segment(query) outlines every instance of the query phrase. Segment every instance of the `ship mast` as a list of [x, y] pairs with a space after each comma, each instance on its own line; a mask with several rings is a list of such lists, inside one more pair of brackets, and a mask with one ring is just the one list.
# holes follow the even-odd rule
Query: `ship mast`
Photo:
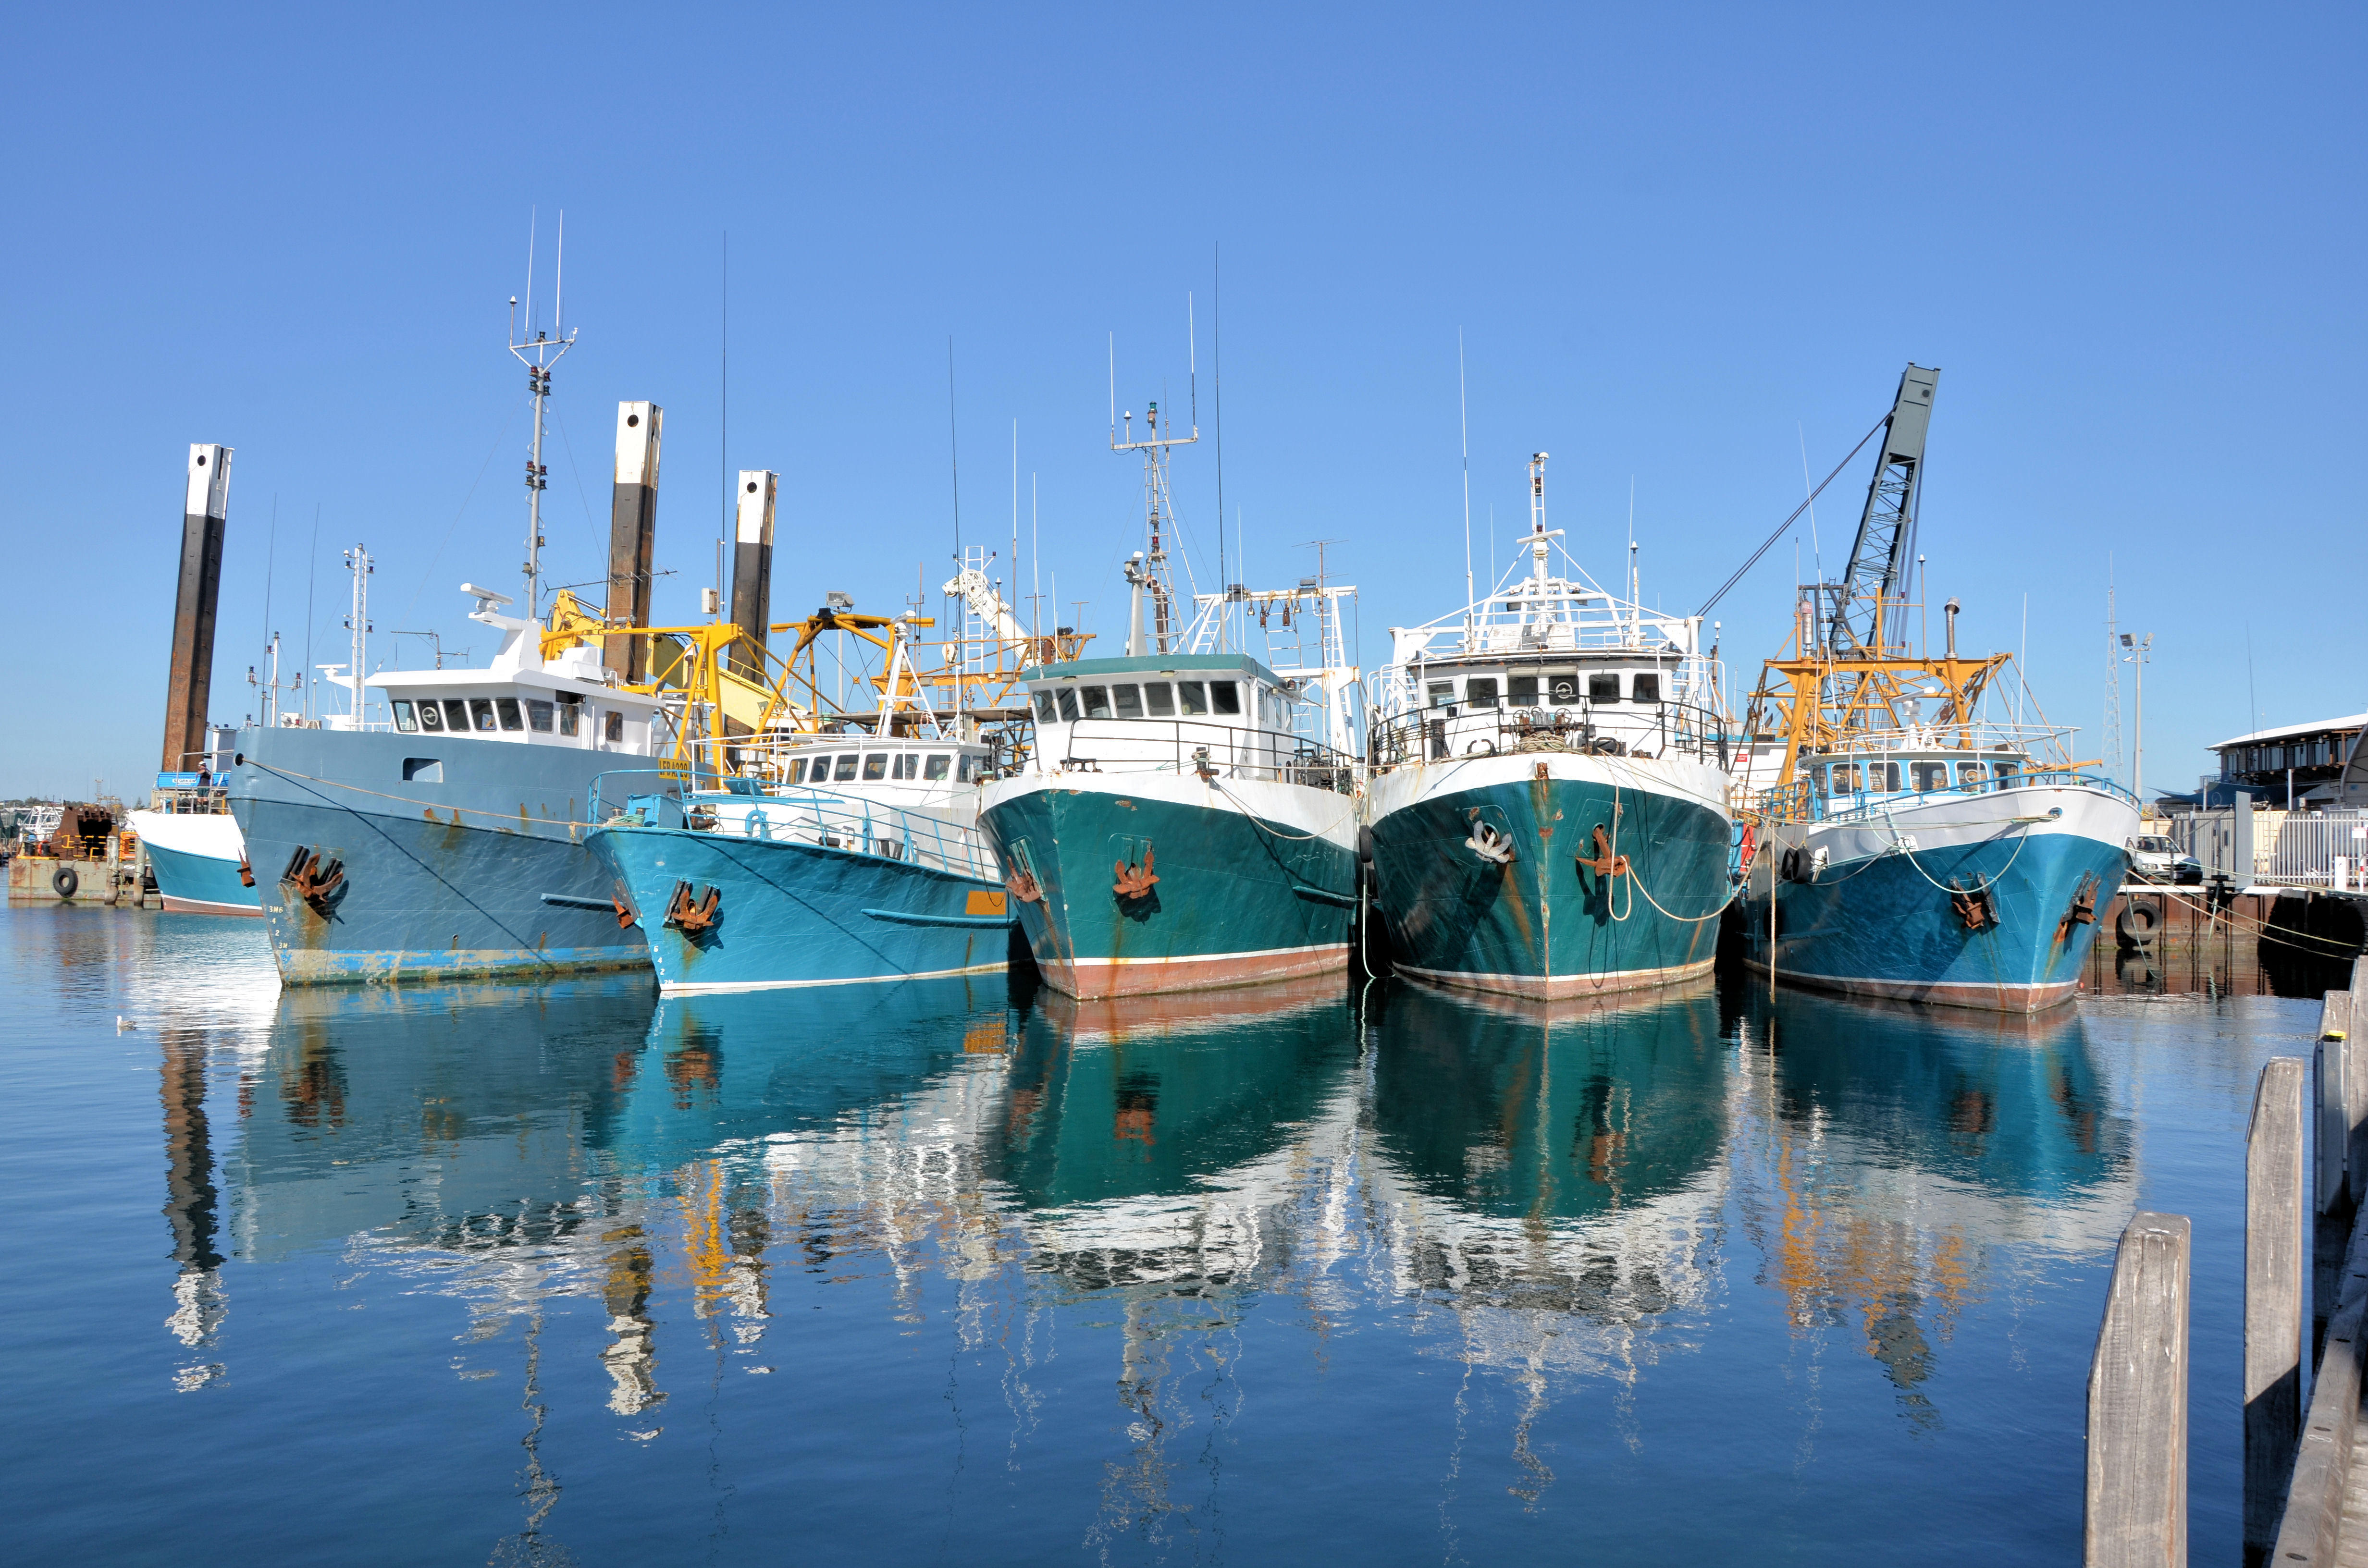
[[532, 294], [534, 250], [533, 223], [530, 220], [526, 332], [532, 336], [521, 336], [518, 327], [518, 297], [510, 297], [511, 319], [507, 335], [509, 351], [529, 369], [533, 408], [532, 440], [525, 476], [529, 515], [524, 567], [526, 619], [539, 619], [539, 551], [544, 542], [540, 517], [540, 501], [547, 482], [547, 467], [542, 460], [545, 405], [551, 392], [551, 368], [574, 344], [575, 335], [562, 331], [564, 262], [564, 210], [554, 275], [553, 324], [548, 331], [535, 328]]
[[[1126, 651], [1129, 657], [1168, 653], [1179, 647], [1185, 629], [1178, 620], [1167, 547], [1176, 521], [1167, 472], [1170, 449], [1197, 442], [1197, 347], [1188, 347], [1192, 403], [1189, 435], [1174, 436], [1172, 415], [1163, 416], [1156, 402], [1146, 405], [1146, 435], [1138, 440], [1132, 434], [1133, 411], [1125, 412], [1123, 439], [1115, 408], [1114, 340], [1111, 354], [1111, 450], [1120, 453], [1137, 451], [1144, 453], [1146, 549], [1124, 562], [1124, 574], [1131, 590]], [[1191, 338], [1191, 305], [1188, 294], [1188, 345]], [[1144, 598], [1150, 599], [1150, 625], [1145, 625]]]

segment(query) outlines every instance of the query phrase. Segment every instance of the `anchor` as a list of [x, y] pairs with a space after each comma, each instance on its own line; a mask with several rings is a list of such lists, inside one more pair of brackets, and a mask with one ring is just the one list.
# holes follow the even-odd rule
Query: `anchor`
[[2094, 872], [2085, 874], [2059, 924], [2056, 937], [2057, 942], [2066, 941], [2076, 925], [2095, 923], [2098, 880]]
[[1592, 858], [1583, 856], [1578, 857], [1577, 863], [1579, 869], [1592, 870], [1600, 877], [1614, 878], [1632, 873], [1629, 858], [1624, 855], [1613, 856], [1605, 827], [1599, 823], [1591, 831], [1596, 854]]
[[251, 866], [245, 854], [242, 849], [238, 869], [239, 877], [242, 886], [251, 888], [256, 884]]
[[1008, 893], [1024, 903], [1042, 903], [1043, 894], [1032, 873], [1023, 869], [1006, 877], [1004, 885]]
[[333, 858], [324, 861], [321, 856], [300, 846], [279, 879], [300, 899], [324, 916], [330, 913], [330, 894], [344, 882], [342, 861]]
[[1130, 900], [1146, 896], [1160, 879], [1154, 872], [1155, 856], [1152, 846], [1146, 845], [1141, 868], [1132, 867], [1122, 857], [1115, 862], [1113, 892], [1120, 898]]
[[1998, 922], [1990, 891], [1986, 887], [1967, 890], [1961, 887], [1957, 879], [1952, 877], [1949, 884], [1952, 907], [1966, 930], [1975, 933], [1996, 926]]
[[689, 881], [677, 881], [663, 925], [682, 931], [687, 937], [696, 938], [712, 931], [719, 918], [720, 889], [711, 885], [703, 900], [697, 899]]
[[1501, 866], [1508, 863], [1515, 858], [1517, 850], [1513, 839], [1489, 824], [1474, 818], [1472, 835], [1463, 843], [1479, 858], [1487, 863]]
[[621, 881], [616, 881], [613, 886], [612, 903], [620, 929], [629, 928], [639, 922], [638, 911], [632, 903], [627, 889]]

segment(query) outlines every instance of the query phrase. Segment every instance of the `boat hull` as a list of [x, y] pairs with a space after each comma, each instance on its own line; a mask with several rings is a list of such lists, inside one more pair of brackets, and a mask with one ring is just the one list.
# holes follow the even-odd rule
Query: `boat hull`
[[262, 913], [257, 888], [242, 883], [239, 871], [245, 846], [234, 818], [225, 812], [186, 813], [140, 810], [131, 813], [131, 822], [144, 849], [165, 911], [257, 916]]
[[[981, 821], [1005, 869], [1019, 885], [1016, 913], [1040, 971], [1053, 989], [1080, 1000], [1209, 989], [1345, 969], [1356, 894], [1354, 798], [1307, 786], [1236, 778], [1205, 782], [1194, 775], [1079, 775], [1005, 779], [987, 786]], [[1142, 866], [1149, 857], [1158, 882], [1139, 897], [1117, 892], [1117, 865]]]
[[[240, 733], [241, 761], [232, 775], [231, 801], [258, 885], [264, 916], [282, 983], [299, 984], [489, 977], [533, 977], [648, 966], [648, 948], [638, 926], [620, 928], [609, 904], [614, 881], [583, 841], [594, 778], [600, 771], [649, 766], [645, 758], [461, 738], [317, 730], [249, 729]], [[302, 898], [287, 873], [297, 852], [342, 864], [343, 880], [316, 902]], [[438, 762], [440, 781], [404, 778], [406, 763]]]
[[[2101, 915], [2127, 871], [2127, 839], [2137, 831], [2137, 808], [2113, 795], [2075, 786], [2041, 786], [1975, 796], [1943, 796], [1895, 808], [1884, 819], [1772, 825], [1743, 916], [1748, 961], [1764, 971], [1770, 964], [1770, 885], [1775, 888], [1773, 965], [1779, 979], [1838, 994], [2023, 1013], [2044, 1010], [2072, 998], [2097, 931], [2096, 921], [2072, 918], [2075, 897], [2087, 889]], [[1970, 930], [1950, 897], [1952, 880], [1961, 889], [1987, 888], [1997, 924]], [[1793, 881], [1780, 874], [1786, 850], [1827, 860]]]
[[[1014, 926], [1003, 887], [904, 860], [856, 850], [712, 832], [615, 824], [594, 831], [590, 845], [624, 887], [640, 920], [662, 993], [676, 994], [876, 983], [999, 971], [1008, 964]], [[663, 922], [678, 883], [690, 883], [695, 899], [718, 893], [713, 928], [692, 937]]]
[[[1542, 752], [1409, 765], [1375, 777], [1371, 787], [1375, 883], [1404, 973], [1440, 985], [1535, 998], [1558, 998], [1677, 983], [1708, 972], [1715, 955], [1718, 915], [1729, 900], [1730, 820], [1723, 802], [1724, 775], [1690, 758], [1644, 759]], [[1608, 876], [1582, 862], [1599, 858], [1592, 831], [1600, 824], [1631, 869]], [[1511, 848], [1511, 858], [1498, 864], [1470, 846], [1484, 823]]]

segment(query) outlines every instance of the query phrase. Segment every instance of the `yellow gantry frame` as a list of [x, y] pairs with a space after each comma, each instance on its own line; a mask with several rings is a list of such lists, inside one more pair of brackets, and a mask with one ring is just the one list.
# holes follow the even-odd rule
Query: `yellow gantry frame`
[[[1937, 732], [1958, 730], [1957, 744], [1968, 746], [1975, 706], [1989, 682], [2013, 657], [2002, 653], [1981, 658], [1919, 658], [1904, 654], [1773, 659], [1765, 663], [1759, 689], [1753, 693], [1746, 730], [1747, 742], [1765, 733], [1769, 720], [1783, 734], [1787, 747], [1770, 798], [1781, 801], [1791, 790], [1800, 756], [1837, 746], [1851, 736], [1875, 730], [1900, 728], [1899, 703], [1921, 699], [1903, 689], [1905, 681], [1938, 682], [1943, 705], [1941, 716], [1929, 726]], [[1837, 700], [1827, 701], [1828, 687], [1835, 689]]]

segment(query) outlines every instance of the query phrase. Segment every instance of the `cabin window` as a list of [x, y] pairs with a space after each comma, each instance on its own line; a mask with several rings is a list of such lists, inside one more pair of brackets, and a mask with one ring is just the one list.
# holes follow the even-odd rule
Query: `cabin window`
[[1181, 710], [1187, 716], [1204, 715], [1209, 711], [1204, 683], [1200, 681], [1178, 681], [1177, 685]]
[[502, 698], [495, 700], [502, 730], [509, 732], [520, 731], [525, 727], [518, 699], [515, 698]]
[[579, 725], [582, 708], [582, 698], [572, 694], [562, 694], [558, 699], [558, 711], [560, 733], [563, 736], [575, 737], [579, 733]]
[[605, 710], [604, 734], [607, 742], [620, 744], [623, 739], [624, 715], [620, 710]]
[[1660, 702], [1659, 676], [1657, 672], [1640, 672], [1634, 676], [1631, 700], [1638, 703], [1656, 703]]
[[1900, 766], [1895, 762], [1872, 762], [1865, 765], [1867, 786], [1870, 791], [1897, 791], [1900, 788]]
[[1520, 708], [1539, 706], [1539, 677], [1532, 676], [1510, 676], [1508, 684], [1508, 701], [1510, 706]]
[[1134, 684], [1113, 686], [1112, 692], [1116, 717], [1122, 719], [1138, 719], [1144, 716], [1140, 687]]
[[860, 778], [865, 781], [879, 781], [886, 778], [888, 754], [875, 752], [864, 755]]
[[931, 754], [926, 759], [925, 779], [928, 781], [941, 781], [947, 778], [951, 767], [951, 758], [950, 754]]
[[895, 756], [894, 761], [894, 778], [900, 780], [910, 780], [917, 778], [919, 757], [917, 754], [901, 753]]
[[1548, 676], [1552, 700], [1555, 705], [1565, 706], [1575, 703], [1579, 696], [1576, 676], [1566, 673]]
[[1912, 787], [1917, 792], [1929, 792], [1948, 789], [1948, 766], [1945, 762], [1932, 761], [1919, 761], [1909, 764]]
[[1958, 766], [1958, 778], [1962, 786], [1978, 788], [1987, 778], [1987, 771], [1984, 765], [1977, 763], [1963, 763]]
[[2018, 770], [2018, 763], [2011, 759], [2001, 759], [1994, 764], [1994, 776], [2004, 785]]
[[1857, 764], [1835, 764], [1830, 767], [1831, 781], [1831, 792], [1835, 794], [1854, 794], [1861, 789], [1860, 769]]
[[471, 728], [466, 703], [460, 699], [442, 699], [447, 730], [461, 733], [467, 733]]
[[1472, 677], [1466, 681], [1466, 700], [1473, 707], [1496, 707], [1498, 696], [1498, 683], [1495, 677]]
[[1079, 719], [1079, 710], [1075, 688], [1064, 687], [1058, 693], [1058, 707], [1060, 717], [1064, 722], [1074, 722]]
[[1442, 708], [1452, 706], [1455, 700], [1452, 682], [1431, 682], [1426, 687], [1429, 708]]
[[1033, 700], [1037, 721], [1042, 723], [1051, 723], [1056, 722], [1056, 710], [1053, 697], [1051, 693], [1040, 691], [1034, 694]]
[[1620, 678], [1617, 673], [1606, 674], [1592, 674], [1588, 676], [1588, 695], [1590, 701], [1597, 703], [1618, 703], [1621, 699]]
[[856, 778], [860, 757], [859, 754], [842, 754], [837, 757], [833, 781], [852, 781]]
[[1221, 715], [1238, 715], [1240, 711], [1238, 682], [1231, 681], [1210, 681], [1209, 687], [1212, 712]]
[[553, 729], [553, 702], [538, 699], [528, 699], [525, 704], [529, 722], [529, 727], [532, 732], [541, 733], [552, 733]]
[[491, 733], [497, 731], [498, 723], [494, 711], [493, 700], [489, 699], [468, 699], [467, 706], [472, 722], [471, 727], [477, 732]]
[[985, 759], [975, 755], [964, 754], [960, 758], [957, 773], [957, 782], [962, 783], [971, 782], [981, 775]]
[[438, 703], [431, 699], [418, 703], [418, 722], [423, 729], [429, 732], [439, 732], [445, 729]]
[[418, 727], [412, 700], [393, 699], [391, 704], [396, 729], [404, 733], [415, 733]]
[[1098, 685], [1083, 687], [1081, 695], [1084, 716], [1088, 719], [1106, 719], [1111, 716], [1108, 688]]
[[1158, 718], [1172, 718], [1176, 711], [1173, 689], [1167, 683], [1145, 683], [1143, 688], [1146, 712], [1149, 716]]

